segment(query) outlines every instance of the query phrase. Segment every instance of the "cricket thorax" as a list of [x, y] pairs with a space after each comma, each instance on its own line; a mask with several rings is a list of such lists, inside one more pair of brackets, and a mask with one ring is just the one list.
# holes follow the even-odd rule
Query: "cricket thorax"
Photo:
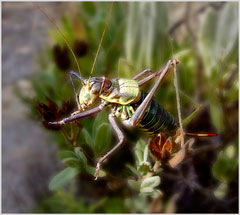
[[128, 79], [124, 79], [120, 78], [119, 80], [118, 78], [116, 79], [111, 80], [111, 87], [110, 87], [101, 94], [100, 95], [99, 97], [111, 103], [121, 104], [122, 105], [127, 105], [135, 102], [139, 100], [141, 96], [141, 92], [139, 88], [138, 83], [134, 80]]

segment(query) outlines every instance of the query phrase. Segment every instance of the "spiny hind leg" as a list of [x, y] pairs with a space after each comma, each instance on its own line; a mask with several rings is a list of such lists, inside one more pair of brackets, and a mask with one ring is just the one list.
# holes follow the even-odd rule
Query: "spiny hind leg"
[[149, 105], [150, 104], [153, 97], [153, 96], [157, 90], [158, 87], [160, 83], [172, 66], [176, 65], [178, 61], [174, 60], [170, 60], [160, 74], [156, 82], [151, 90], [146, 97], [142, 103], [137, 109], [133, 115], [128, 121], [127, 123], [129, 127], [135, 127], [139, 124], [145, 113]]
[[102, 163], [107, 159], [116, 151], [124, 144], [124, 136], [122, 132], [116, 122], [115, 118], [111, 113], [109, 116], [109, 122], [110, 122], [118, 137], [119, 141], [113, 148], [102, 157], [101, 157], [97, 163], [96, 168], [95, 174], [94, 177], [95, 175], [95, 180], [97, 180]]
[[169, 70], [171, 66], [173, 66], [174, 76], [174, 84], [176, 92], [177, 105], [178, 115], [178, 119], [180, 127], [181, 137], [181, 144], [183, 147], [184, 143], [184, 136], [185, 134], [183, 129], [181, 113], [180, 106], [180, 100], [178, 82], [176, 69], [176, 65], [180, 62], [179, 61], [175, 59], [176, 60], [170, 60], [167, 65], [162, 69], [154, 73], [147, 77], [146, 77], [138, 82], [139, 86], [141, 86], [147, 83], [154, 78], [158, 76], [159, 76], [158, 81], [157, 81], [152, 89], [134, 114], [132, 118], [131, 119], [129, 124], [134, 127], [140, 122], [150, 103], [153, 96], [156, 91], [156, 90], [162, 79], [166, 74]]

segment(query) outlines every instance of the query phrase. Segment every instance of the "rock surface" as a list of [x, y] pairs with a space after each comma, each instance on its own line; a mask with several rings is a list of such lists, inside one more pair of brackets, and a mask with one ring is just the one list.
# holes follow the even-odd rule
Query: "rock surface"
[[[48, 37], [49, 23], [36, 8], [32, 3], [11, 2], [2, 4], [2, 74], [2, 213], [27, 213], [32, 211], [35, 207], [39, 198], [48, 193], [48, 184], [51, 177], [55, 174], [57, 162], [56, 155], [56, 145], [49, 144], [51, 140], [48, 133], [42, 129], [41, 124], [27, 118], [28, 108], [16, 94], [16, 84], [25, 93], [31, 94], [31, 90], [26, 80], [31, 76], [35, 74], [36, 68], [36, 57], [48, 44]], [[41, 3], [42, 7], [55, 19], [61, 16], [63, 9], [63, 3], [58, 4], [54, 3], [50, 4]]]

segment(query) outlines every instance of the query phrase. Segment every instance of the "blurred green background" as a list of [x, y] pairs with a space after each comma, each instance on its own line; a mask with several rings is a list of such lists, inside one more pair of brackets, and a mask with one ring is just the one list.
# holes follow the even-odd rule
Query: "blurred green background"
[[[184, 118], [200, 105], [204, 107], [186, 129], [190, 132], [201, 132], [218, 133], [218, 137], [196, 139], [193, 154], [185, 159], [183, 163], [173, 169], [164, 165], [154, 176], [146, 176], [148, 171], [154, 164], [148, 152], [145, 135], [135, 131], [128, 131], [122, 127], [127, 137], [127, 143], [104, 164], [99, 181], [94, 181], [93, 175], [97, 159], [116, 144], [117, 140], [107, 118], [107, 111], [65, 127], [59, 131], [52, 131], [48, 142], [57, 146], [57, 166], [50, 172], [49, 189], [37, 196], [35, 205], [31, 212], [52, 213], [165, 213], [233, 213], [238, 211], [238, 3], [194, 3], [140, 2], [115, 2], [109, 25], [96, 64], [93, 76], [121, 77], [130, 78], [148, 67], [155, 71], [164, 66], [169, 59], [177, 58], [181, 61], [178, 70], [182, 114]], [[77, 70], [76, 64], [62, 37], [49, 22], [50, 28], [49, 34], [50, 42], [46, 49], [38, 53], [36, 73], [29, 78], [31, 95], [22, 92], [19, 85], [15, 86], [17, 96], [28, 106], [27, 116], [39, 123], [42, 120], [58, 120], [76, 110], [76, 105], [72, 87], [68, 75], [69, 70]], [[88, 78], [109, 10], [110, 3], [85, 2], [81, 3], [56, 3], [40, 4], [47, 13], [49, 7], [68, 8], [56, 23], [72, 46], [80, 65], [82, 75]], [[175, 89], [173, 83], [173, 77], [171, 73], [161, 85], [155, 97], [163, 107], [177, 117]], [[28, 9], [40, 14], [41, 19], [47, 19], [33, 6]], [[149, 92], [154, 82], [154, 80], [142, 89]], [[8, 6], [15, 4], [11, 3], [3, 8], [6, 19]], [[7, 41], [3, 33], [3, 48]], [[78, 90], [82, 86], [75, 80]], [[8, 143], [3, 138], [3, 145]], [[43, 133], [50, 133], [47, 129]], [[11, 212], [10, 208], [4, 212]]]

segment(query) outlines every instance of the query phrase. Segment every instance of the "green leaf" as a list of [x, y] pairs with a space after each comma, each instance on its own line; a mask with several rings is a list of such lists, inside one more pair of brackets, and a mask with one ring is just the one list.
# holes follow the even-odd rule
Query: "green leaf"
[[90, 213], [94, 213], [98, 208], [103, 207], [104, 207], [105, 204], [107, 200], [107, 196], [104, 197], [99, 200], [95, 202], [92, 202], [89, 206], [89, 210], [88, 208], [89, 212]]
[[[206, 69], [207, 75], [213, 72], [212, 69], [219, 66], [219, 62], [223, 63], [228, 55], [231, 54], [232, 50], [236, 48], [236, 42], [238, 34], [238, 3], [229, 2], [224, 6], [223, 10], [219, 13], [213, 9], [209, 9], [205, 14], [203, 23], [200, 29], [199, 45], [203, 58]], [[217, 71], [221, 71], [220, 67]]]
[[87, 164], [87, 160], [85, 155], [82, 151], [80, 147], [76, 147], [74, 150], [77, 157], [80, 161], [81, 164], [83, 168], [85, 168]]
[[135, 154], [137, 159], [139, 163], [144, 162], [144, 151], [146, 144], [144, 140], [140, 139], [137, 143], [135, 147]]
[[93, 135], [92, 136], [94, 140], [96, 137], [97, 130], [99, 126], [103, 123], [104, 123], [108, 122], [107, 115], [106, 111], [103, 111], [97, 115], [95, 119], [93, 124], [92, 133]]
[[96, 153], [99, 154], [103, 153], [109, 146], [111, 142], [111, 127], [110, 125], [106, 123], [103, 123], [97, 128], [96, 133], [95, 142], [95, 146], [94, 148]]
[[203, 23], [200, 28], [200, 32], [199, 43], [200, 50], [202, 53], [202, 54], [204, 61], [206, 67], [208, 68], [207, 71], [211, 71], [209, 70], [216, 65], [216, 60], [215, 49], [215, 44], [217, 28], [217, 22], [218, 18], [216, 10], [208, 9], [203, 18]]
[[79, 159], [75, 158], [66, 158], [62, 160], [63, 163], [68, 166], [78, 168], [82, 168], [82, 166]]
[[63, 150], [65, 151], [60, 151], [58, 154], [58, 155], [61, 160], [68, 158], [76, 158], [76, 156], [73, 151], [67, 150]]
[[191, 49], [187, 48], [186, 48], [184, 49], [183, 49], [174, 54], [174, 58], [178, 59], [178, 61], [179, 59], [181, 63], [182, 59], [186, 58], [187, 57], [188, 57], [193, 54]]
[[125, 202], [122, 197], [118, 196], [110, 196], [112, 197], [108, 197], [106, 203], [104, 205], [104, 212], [107, 214], [112, 214], [121, 213], [123, 214], [128, 212], [128, 209], [126, 209]]
[[226, 157], [230, 159], [233, 159], [235, 155], [235, 149], [233, 145], [229, 145], [225, 150]]
[[140, 190], [140, 186], [139, 182], [135, 180], [129, 179], [128, 182], [129, 186], [133, 189], [139, 191]]
[[144, 159], [144, 162], [147, 162], [148, 156], [148, 145], [146, 144], [144, 151], [144, 157], [143, 155]]
[[236, 2], [228, 2], [224, 7], [220, 15], [219, 16], [217, 29], [216, 36], [216, 55], [222, 55], [221, 58], [225, 58], [231, 51], [234, 47], [234, 45], [238, 35], [238, 28], [239, 24], [238, 13], [238, 3]]
[[160, 66], [161, 62], [165, 62], [165, 59], [170, 49], [168, 46], [168, 40], [166, 36], [166, 32], [168, 28], [168, 11], [165, 3], [155, 2], [143, 2], [137, 3], [132, 1], [129, 5], [129, 13], [127, 17], [127, 26], [125, 44], [125, 48], [126, 56], [127, 60], [133, 64], [139, 71], [148, 68], [157, 68]]
[[[94, 176], [96, 168], [88, 165], [86, 168], [86, 171], [90, 174]], [[100, 170], [99, 173], [98, 177], [105, 177], [106, 175], [106, 173], [102, 170]]]
[[214, 194], [217, 198], [222, 199], [226, 196], [228, 187], [228, 184], [226, 183], [220, 183], [218, 187], [214, 190]]
[[138, 176], [139, 175], [137, 169], [131, 165], [130, 164], [126, 164], [126, 166], [133, 174]]
[[143, 160], [142, 151], [136, 149], [135, 152], [136, 157], [138, 162], [139, 163], [143, 162]]
[[220, 152], [218, 157], [216, 161], [213, 166], [213, 174], [216, 178], [222, 182], [223, 182], [227, 183], [231, 181], [235, 175], [237, 170], [238, 164], [237, 154], [235, 149], [233, 145], [229, 145], [221, 152]]
[[81, 5], [84, 12], [85, 13], [89, 14], [88, 15], [88, 16], [92, 16], [96, 14], [96, 7], [94, 2], [82, 2]]
[[123, 78], [131, 79], [134, 75], [135, 71], [134, 66], [129, 62], [126, 60], [121, 58], [120, 60], [119, 58], [118, 65], [118, 77]]
[[55, 190], [60, 188], [62, 187], [66, 184], [70, 182], [79, 172], [80, 171], [75, 168], [68, 167], [66, 168], [60, 172], [55, 176], [52, 179], [49, 185], [49, 189], [51, 190]]
[[154, 192], [154, 189], [151, 187], [143, 187], [145, 188], [141, 188], [140, 191], [142, 193], [148, 193], [149, 194]]
[[216, 102], [211, 102], [210, 107], [210, 112], [212, 120], [213, 123], [216, 128], [221, 131], [224, 129], [223, 118], [223, 110], [221, 108], [220, 104], [214, 103]]
[[196, 116], [203, 107], [201, 104], [200, 107], [199, 105], [195, 111], [194, 111], [188, 116], [183, 120], [183, 127], [186, 127]]
[[94, 144], [93, 140], [88, 131], [84, 128], [83, 127], [82, 132], [83, 134], [87, 145], [91, 147], [93, 150]]
[[159, 185], [160, 183], [160, 177], [158, 176], [155, 176], [151, 177], [145, 178], [141, 184], [141, 190], [144, 188], [150, 187], [153, 188]]
[[158, 196], [162, 195], [164, 194], [160, 191], [161, 190], [156, 189], [155, 188], [152, 196], [154, 198], [160, 197]]
[[152, 198], [156, 198], [160, 196], [158, 195], [162, 195], [162, 192], [160, 190], [152, 188], [153, 187], [145, 187], [140, 190], [140, 191], [142, 195], [148, 195], [146, 196], [150, 195]]
[[151, 167], [151, 166], [149, 162], [144, 162], [144, 161], [140, 163], [138, 167], [138, 171], [143, 175], [146, 175], [150, 169]]

